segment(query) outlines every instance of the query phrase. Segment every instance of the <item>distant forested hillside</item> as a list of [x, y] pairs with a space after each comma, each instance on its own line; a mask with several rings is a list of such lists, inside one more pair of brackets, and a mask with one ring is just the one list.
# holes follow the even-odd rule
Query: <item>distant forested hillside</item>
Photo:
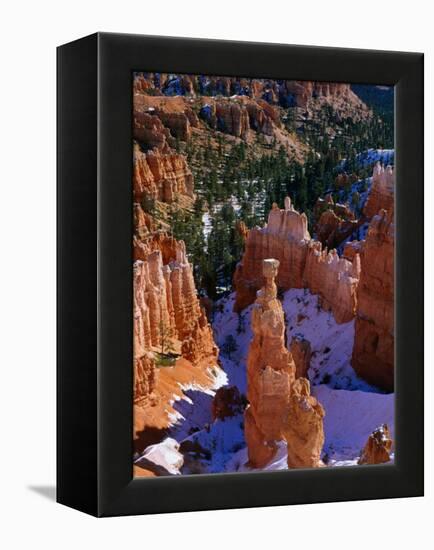
[[361, 85], [351, 85], [351, 89], [356, 93], [363, 102], [376, 111], [381, 114], [392, 114], [394, 106], [394, 86], [383, 86]]

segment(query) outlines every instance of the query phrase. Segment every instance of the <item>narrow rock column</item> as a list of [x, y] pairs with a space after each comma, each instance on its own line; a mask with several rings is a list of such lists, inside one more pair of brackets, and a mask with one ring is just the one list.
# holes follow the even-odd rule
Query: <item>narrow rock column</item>
[[321, 465], [320, 456], [324, 441], [323, 422], [324, 410], [315, 398], [310, 395], [309, 381], [304, 378], [295, 379], [296, 368], [292, 355], [286, 347], [284, 337], [285, 326], [282, 306], [277, 297], [277, 288], [275, 282], [280, 262], [275, 259], [265, 259], [262, 264], [262, 268], [265, 285], [258, 293], [252, 312], [251, 320], [253, 335], [247, 359], [247, 378], [248, 384], [247, 395], [249, 403], [245, 413], [245, 434], [248, 450], [249, 466], [261, 469], [272, 459], [277, 450], [277, 442], [286, 439], [288, 449], [288, 468], [316, 467]]
[[290, 391], [290, 387], [295, 378], [295, 365], [291, 355], [284, 345], [284, 333], [285, 327], [283, 310], [280, 302], [277, 298], [277, 290], [275, 282], [279, 266], [279, 261], [274, 259], [264, 259], [263, 264], [263, 275], [265, 279], [265, 286], [258, 292], [252, 313], [252, 322], [253, 338], [250, 345], [247, 361], [248, 399], [250, 404], [245, 412], [245, 434], [248, 447], [249, 464], [253, 467], [263, 467], [274, 455], [277, 449], [276, 441], [282, 439], [281, 428], [287, 415]]

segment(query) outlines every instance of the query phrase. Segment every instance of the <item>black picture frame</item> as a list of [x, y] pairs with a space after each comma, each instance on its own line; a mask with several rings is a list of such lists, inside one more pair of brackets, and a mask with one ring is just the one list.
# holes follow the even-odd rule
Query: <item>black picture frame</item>
[[[140, 514], [416, 496], [423, 495], [423, 54], [116, 34], [98, 33], [58, 48], [58, 143], [58, 334], [57, 405], [57, 501], [96, 516]], [[396, 456], [395, 465], [229, 474], [132, 479], [132, 367], [133, 326], [131, 237], [132, 233], [132, 74], [135, 70], [395, 85], [396, 157]]]

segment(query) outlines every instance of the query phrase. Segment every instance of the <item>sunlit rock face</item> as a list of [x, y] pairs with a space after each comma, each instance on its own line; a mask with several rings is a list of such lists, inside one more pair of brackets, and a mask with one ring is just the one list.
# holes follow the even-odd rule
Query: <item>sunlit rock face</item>
[[271, 257], [278, 259], [280, 263], [279, 271], [276, 280], [278, 287], [286, 290], [292, 288], [307, 288], [312, 292], [320, 295], [322, 308], [332, 311], [338, 323], [344, 323], [354, 318], [357, 303], [356, 290], [360, 273], [360, 265], [358, 256], [351, 261], [339, 257], [335, 250], [327, 251], [320, 242], [310, 238], [306, 216], [295, 211], [288, 196], [285, 201], [285, 207], [282, 211], [275, 204], [270, 212], [267, 225], [261, 229], [257, 228], [250, 230], [247, 236], [245, 250], [242, 260], [238, 265], [234, 277], [234, 284], [237, 294], [234, 308], [238, 313], [253, 301], [255, 293], [262, 286], [261, 263], [264, 258]]
[[262, 261], [266, 258], [274, 258], [281, 262], [276, 280], [278, 287], [286, 289], [303, 287], [303, 276], [307, 253], [307, 243], [311, 240], [307, 227], [307, 220], [306, 216], [295, 211], [288, 197], [285, 204], [285, 209], [281, 210], [275, 204], [269, 214], [268, 223], [263, 229], [255, 228], [251, 229], [247, 235], [245, 251], [242, 260], [237, 266], [234, 276], [234, 283], [237, 293], [235, 311], [239, 312], [254, 301], [257, 290], [261, 288], [264, 280], [262, 273]]
[[379, 163], [374, 167], [372, 185], [363, 212], [366, 217], [370, 218], [379, 213], [380, 210], [383, 209], [392, 214], [394, 210], [394, 195], [395, 177], [393, 169], [391, 166], [387, 166], [386, 168]]
[[358, 462], [359, 465], [368, 464], [380, 464], [388, 462], [391, 460], [391, 453], [393, 444], [388, 427], [385, 423], [372, 432], [368, 439]]
[[366, 239], [361, 254], [361, 272], [357, 295], [358, 304], [355, 331], [355, 339], [352, 358], [352, 365], [357, 374], [369, 382], [388, 391], [393, 391], [394, 384], [394, 226], [392, 214], [382, 210], [371, 221]]
[[312, 240], [308, 245], [308, 251], [304, 274], [304, 286], [312, 292], [320, 295], [320, 302], [323, 309], [332, 311], [336, 321], [340, 323], [345, 323], [353, 319], [356, 311], [357, 303], [356, 292], [360, 275], [360, 260], [357, 254], [352, 262], [340, 257], [334, 248], [329, 253], [327, 249], [323, 250], [320, 242]]
[[[279, 261], [275, 259], [265, 259], [262, 263], [262, 271], [265, 282], [263, 288], [259, 291], [252, 311], [251, 320], [253, 335], [247, 359], [248, 398], [249, 404], [245, 414], [245, 435], [248, 448], [249, 465], [253, 467], [263, 467], [274, 455], [277, 449], [277, 442], [285, 438], [291, 453], [291, 467], [315, 466], [319, 465], [319, 456], [315, 461], [318, 447], [320, 454], [322, 446], [319, 428], [316, 424], [317, 415], [322, 424], [321, 407], [314, 398], [310, 396], [309, 382], [302, 377], [295, 383], [296, 367], [291, 354], [285, 345], [285, 326], [283, 310], [280, 302], [277, 298], [277, 288], [274, 280], [278, 276]], [[315, 417], [301, 414], [306, 407]], [[308, 428], [312, 426], [312, 434]]]
[[249, 350], [247, 361], [248, 390], [247, 395], [250, 404], [246, 416], [246, 438], [249, 454], [249, 461], [252, 466], [261, 467], [273, 456], [276, 449], [275, 442], [281, 439], [281, 430], [287, 413], [290, 389], [291, 384], [295, 378], [295, 365], [291, 355], [284, 345], [284, 335], [285, 327], [283, 311], [281, 304], [277, 297], [277, 288], [275, 282], [279, 266], [279, 261], [275, 259], [265, 259], [262, 263], [265, 282], [264, 286], [259, 292], [252, 311], [251, 320], [253, 335]]
[[310, 395], [310, 385], [308, 380], [304, 378], [299, 378], [292, 384], [289, 406], [288, 419], [283, 428], [283, 434], [287, 443], [288, 457], [288, 468], [298, 468], [319, 467], [323, 465], [320, 459], [321, 453], [324, 443], [324, 431], [323, 427], [324, 409], [315, 397]]
[[194, 198], [193, 187], [193, 176], [184, 156], [173, 152], [162, 152], [157, 148], [144, 153], [137, 144], [134, 150], [133, 179], [133, 189], [135, 201], [140, 202], [145, 197], [168, 203], [172, 203], [179, 195], [186, 195], [187, 197]]
[[178, 343], [182, 357], [190, 361], [193, 365], [207, 357], [211, 359], [210, 364], [215, 364], [218, 352], [204, 310], [200, 305], [195, 286], [191, 267], [186, 256], [184, 243], [159, 232], [144, 241], [136, 241], [134, 272], [134, 353], [136, 364], [136, 400], [143, 400], [144, 396], [152, 390], [155, 378], [154, 365], [150, 351], [160, 349], [163, 331], [170, 336], [171, 343]]
[[290, 351], [296, 366], [296, 378], [308, 378], [308, 371], [310, 366], [311, 352], [311, 347], [310, 342], [302, 337], [295, 336], [292, 339], [290, 346]]

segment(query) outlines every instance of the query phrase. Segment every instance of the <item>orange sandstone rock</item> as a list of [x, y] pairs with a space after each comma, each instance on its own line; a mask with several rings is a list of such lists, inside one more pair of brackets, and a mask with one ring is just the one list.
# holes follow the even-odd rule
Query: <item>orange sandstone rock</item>
[[295, 374], [296, 378], [308, 378], [308, 370], [310, 366], [311, 352], [311, 346], [309, 341], [299, 336], [292, 337], [292, 340], [290, 346], [290, 351], [294, 361], [296, 368], [296, 372]]
[[357, 303], [356, 290], [360, 273], [360, 264], [357, 256], [352, 262], [338, 257], [335, 250], [329, 251], [323, 250], [320, 242], [310, 238], [306, 216], [295, 211], [288, 196], [285, 201], [285, 209], [281, 210], [275, 204], [270, 212], [267, 225], [263, 229], [255, 228], [250, 230], [246, 240], [245, 253], [234, 274], [234, 285], [236, 292], [235, 311], [239, 312], [253, 301], [256, 290], [261, 287], [263, 280], [261, 273], [261, 262], [268, 257], [276, 258], [281, 263], [276, 280], [277, 285], [282, 289], [298, 288], [308, 288], [312, 293], [319, 294], [322, 306], [332, 311], [338, 323], [344, 323], [354, 318]]
[[255, 228], [250, 230], [247, 237], [245, 250], [242, 260], [237, 266], [234, 276], [234, 286], [237, 292], [234, 309], [238, 312], [254, 301], [257, 290], [263, 285], [262, 262], [265, 258], [275, 258], [280, 262], [280, 266], [276, 281], [278, 286], [286, 289], [303, 287], [303, 276], [307, 253], [307, 243], [311, 240], [307, 227], [307, 219], [304, 214], [300, 214], [293, 209], [289, 198], [287, 198], [284, 210], [280, 210], [275, 204], [269, 214], [268, 223], [263, 229]]
[[[318, 239], [322, 244], [330, 249], [338, 247], [341, 244], [358, 228], [362, 220], [347, 219], [338, 215], [335, 210], [329, 209], [322, 213], [315, 227], [316, 234]], [[343, 205], [334, 205], [337, 206], [345, 206]], [[353, 217], [352, 212], [350, 217]]]
[[315, 398], [310, 395], [310, 383], [304, 378], [295, 379], [296, 367], [292, 355], [285, 346], [284, 335], [285, 331], [283, 309], [277, 297], [277, 289], [275, 281], [280, 263], [274, 259], [264, 259], [263, 266], [264, 286], [258, 293], [252, 313], [252, 325], [253, 337], [249, 349], [247, 361], [248, 398], [249, 404], [245, 414], [245, 435], [248, 448], [249, 465], [253, 467], [263, 467], [275, 455], [278, 440], [286, 439], [288, 448], [288, 464], [289, 468], [308, 467], [316, 467], [321, 465], [320, 456], [324, 441], [323, 422], [324, 411]]
[[320, 295], [320, 302], [323, 309], [332, 311], [337, 323], [347, 323], [356, 316], [357, 298], [356, 292], [360, 275], [360, 261], [358, 256], [354, 257], [353, 262], [340, 258], [334, 249], [328, 253], [327, 249], [323, 250], [320, 242], [312, 240], [308, 245], [308, 251], [304, 274], [305, 285], [312, 293]]
[[391, 458], [390, 455], [393, 444], [387, 424], [384, 424], [376, 429], [375, 429], [369, 437], [358, 462], [359, 465], [368, 464], [379, 464], [389, 462]]
[[159, 118], [148, 113], [140, 112], [134, 112], [133, 123], [133, 136], [146, 150], [157, 149], [164, 153], [170, 152], [170, 147], [168, 141], [170, 138], [170, 131], [166, 129]]
[[210, 358], [210, 365], [216, 364], [218, 350], [214, 342], [212, 332], [204, 310], [200, 306], [195, 287], [191, 267], [186, 257], [184, 243], [163, 235], [150, 237], [140, 248], [141, 259], [134, 263], [134, 355], [136, 363], [135, 399], [142, 401], [146, 393], [152, 390], [155, 378], [152, 372], [155, 366], [152, 351], [160, 351], [163, 334], [168, 335], [173, 346], [180, 348], [181, 355], [195, 365], [205, 358]]
[[279, 263], [276, 259], [264, 259], [263, 264], [263, 274], [265, 281], [264, 287], [260, 290], [252, 312], [252, 325], [253, 337], [249, 349], [247, 361], [247, 373], [248, 385], [247, 396], [250, 404], [246, 413], [246, 437], [250, 465], [261, 468], [269, 460], [276, 450], [275, 441], [280, 440], [282, 425], [287, 415], [290, 386], [295, 378], [295, 365], [291, 355], [284, 345], [284, 333], [285, 329], [283, 309], [277, 297], [277, 289], [274, 281], [278, 271]]
[[389, 391], [393, 391], [394, 385], [394, 224], [391, 215], [382, 210], [371, 221], [361, 255], [361, 274], [357, 294], [358, 302], [354, 345], [352, 359], [352, 366], [358, 374], [369, 382]]
[[310, 395], [310, 386], [309, 381], [304, 378], [298, 378], [292, 386], [289, 407], [288, 419], [283, 428], [283, 434], [287, 443], [288, 460], [288, 468], [307, 468], [318, 467], [323, 465], [320, 458], [324, 442], [324, 438], [323, 419], [325, 414], [323, 408], [316, 398]]
[[371, 218], [378, 213], [382, 209], [393, 213], [394, 207], [394, 172], [391, 166], [385, 168], [378, 162], [374, 168], [372, 185], [363, 212], [367, 218]]
[[163, 202], [170, 203], [174, 201], [178, 195], [185, 195], [193, 199], [194, 198], [193, 187], [193, 177], [190, 169], [184, 156], [173, 152], [165, 153], [160, 152], [157, 148], [145, 153], [136, 145], [134, 149], [133, 182], [133, 189], [135, 201], [139, 202], [146, 196]]
[[357, 254], [359, 254], [360, 255], [363, 248], [363, 242], [365, 241], [359, 242], [361, 241], [352, 241], [345, 244], [344, 249], [342, 255], [343, 258], [352, 262]]

